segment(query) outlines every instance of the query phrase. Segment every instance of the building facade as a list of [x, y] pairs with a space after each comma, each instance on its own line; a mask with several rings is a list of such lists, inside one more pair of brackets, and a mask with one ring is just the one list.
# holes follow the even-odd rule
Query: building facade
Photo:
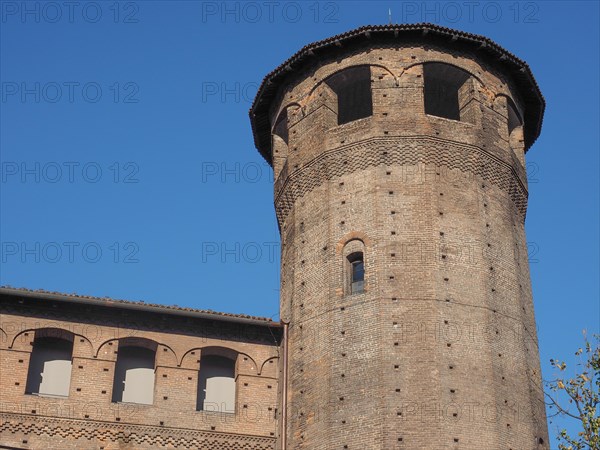
[[429, 24], [367, 26], [306, 46], [265, 77], [249, 113], [257, 149], [273, 168], [275, 205], [282, 243], [280, 323], [261, 318], [98, 298], [7, 288], [0, 289], [0, 448], [132, 448], [271, 449], [465, 449], [540, 450], [549, 448], [524, 225], [528, 197], [525, 155], [540, 133], [545, 102], [527, 64], [486, 38]]
[[1, 288], [0, 296], [0, 448], [21, 449], [138, 449], [181, 448], [255, 450], [270, 450], [274, 448], [277, 429], [277, 408], [281, 325], [268, 319], [114, 300], [17, 289]]

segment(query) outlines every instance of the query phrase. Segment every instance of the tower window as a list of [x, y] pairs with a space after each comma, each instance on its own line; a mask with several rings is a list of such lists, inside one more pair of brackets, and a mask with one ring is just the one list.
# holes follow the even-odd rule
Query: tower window
[[26, 388], [26, 393], [31, 394], [66, 397], [69, 395], [69, 391], [71, 375], [73, 342], [65, 339], [53, 337], [36, 337], [33, 344], [33, 349], [30, 359]]
[[235, 413], [235, 361], [227, 357], [216, 355], [208, 355], [201, 358], [200, 368], [198, 380], [197, 403], [197, 410], [230, 413]]
[[155, 376], [155, 350], [143, 347], [125, 345], [119, 347], [114, 379], [112, 401], [119, 402], [143, 404], [153, 405], [154, 384]]
[[350, 288], [349, 290], [351, 294], [363, 293], [364, 289], [364, 260], [362, 252], [356, 252], [351, 254], [347, 258], [349, 265], [349, 275]]
[[338, 107], [338, 125], [350, 122], [359, 119], [371, 116], [373, 113], [371, 83], [371, 75], [369, 66], [359, 66], [346, 69], [330, 77], [326, 82], [329, 87], [334, 91], [337, 97]]
[[425, 113], [431, 115], [456, 120], [460, 120], [460, 115], [459, 92], [464, 83], [469, 79], [470, 75], [468, 72], [448, 64], [440, 63], [426, 63], [423, 68], [424, 72], [424, 95]]

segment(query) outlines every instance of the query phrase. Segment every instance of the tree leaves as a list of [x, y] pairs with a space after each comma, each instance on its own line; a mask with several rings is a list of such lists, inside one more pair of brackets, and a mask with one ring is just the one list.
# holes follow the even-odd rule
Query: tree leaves
[[[548, 389], [552, 392], [563, 394], [559, 397], [545, 393], [551, 402], [549, 408], [556, 407], [558, 414], [579, 421], [582, 429], [578, 432], [577, 437], [571, 437], [565, 429], [560, 430], [557, 435], [560, 450], [581, 450], [585, 449], [600, 450], [600, 419], [599, 415], [600, 401], [600, 335], [593, 335], [594, 346], [588, 339], [584, 330], [585, 346], [576, 351], [575, 355], [581, 358], [581, 362], [577, 364], [579, 373], [570, 378], [559, 378], [555, 380], [545, 382]], [[567, 372], [567, 363], [551, 358], [550, 365], [561, 372]], [[575, 408], [565, 406], [565, 400]]]

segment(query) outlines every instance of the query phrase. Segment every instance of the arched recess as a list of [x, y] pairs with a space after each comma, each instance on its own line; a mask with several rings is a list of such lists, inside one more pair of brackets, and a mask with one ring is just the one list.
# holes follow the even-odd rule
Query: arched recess
[[292, 103], [281, 109], [272, 127], [272, 158], [273, 162], [274, 178], [277, 179], [287, 160], [289, 155], [289, 128], [291, 123], [297, 121], [297, 114], [301, 112], [300, 104]]
[[476, 81], [480, 83], [479, 79], [470, 72], [458, 66], [444, 62], [429, 61], [423, 63], [423, 91], [425, 113], [429, 115], [464, 122], [475, 123], [479, 107], [473, 100], [478, 96]]
[[221, 347], [206, 347], [201, 350], [201, 354], [198, 374], [197, 391], [196, 410], [200, 411], [213, 412], [232, 414], [236, 413], [237, 395], [237, 379], [240, 354], [232, 349]]
[[331, 78], [349, 69], [353, 69], [363, 67], [369, 68], [370, 72], [372, 72], [372, 68], [378, 68], [383, 69], [384, 72], [389, 73], [394, 80], [394, 85], [399, 85], [399, 77], [394, 74], [392, 70], [381, 64], [374, 63], [372, 64], [362, 64], [352, 65], [345, 67], [337, 69], [326, 75], [311, 88], [306, 98], [305, 104], [311, 103], [318, 94], [319, 89]]
[[[106, 359], [113, 359], [110, 355], [114, 355], [117, 348], [125, 345], [136, 346], [152, 350], [157, 351], [159, 347], [167, 348], [169, 357], [171, 358], [170, 365], [174, 366], [178, 365], [179, 360], [175, 352], [171, 347], [160, 342], [155, 341], [149, 338], [135, 337], [126, 337], [122, 338], [117, 338], [109, 339], [101, 343], [93, 356], [95, 358], [103, 357]], [[116, 346], [113, 344], [119, 344]]]
[[401, 72], [398, 77], [399, 82], [402, 82], [401, 78], [406, 74], [408, 70], [414, 67], [419, 66], [423, 66], [426, 64], [442, 64], [456, 68], [458, 70], [465, 72], [482, 86], [485, 87], [485, 84], [480, 76], [476, 74], [469, 68], [465, 67], [457, 62], [448, 63], [447, 61], [435, 59], [432, 59], [427, 61], [418, 61], [404, 66]]
[[32, 350], [30, 355], [25, 394], [56, 397], [68, 397], [69, 393], [73, 353], [73, 346], [75, 335], [71, 332], [63, 329], [53, 328], [41, 328], [35, 330], [35, 335], [32, 342]]
[[345, 68], [330, 75], [322, 81], [335, 93], [337, 105], [337, 124], [340, 125], [364, 118], [372, 116], [373, 112], [372, 90], [371, 83], [371, 69], [370, 65], [358, 65]]
[[[10, 349], [25, 350], [27, 351], [31, 350], [31, 345], [36, 337], [50, 337], [75, 341], [75, 339], [79, 339], [79, 343], [84, 343], [89, 352], [83, 356], [88, 357], [94, 357], [92, 342], [85, 336], [61, 328], [53, 327], [41, 327], [39, 328], [31, 328], [23, 330], [14, 336], [8, 347]], [[77, 356], [81, 356], [81, 348], [79, 348], [80, 354]]]
[[239, 360], [238, 362], [241, 370], [247, 371], [251, 373], [257, 373], [258, 367], [257, 363], [251, 356], [244, 352], [231, 348], [216, 346], [207, 346], [205, 347], [197, 347], [187, 350], [180, 360], [179, 366], [187, 368], [197, 367], [198, 361], [201, 358], [202, 354], [220, 354], [224, 356], [232, 357], [234, 355], [239, 355]]
[[159, 344], [155, 341], [145, 338], [127, 337], [118, 339], [118, 350], [113, 382], [112, 401], [117, 402], [153, 405], [156, 365], [156, 355]]
[[522, 116], [513, 100], [509, 97], [506, 97], [507, 107], [507, 122], [509, 141], [509, 145], [523, 166], [525, 168], [525, 149], [523, 127], [524, 123]]

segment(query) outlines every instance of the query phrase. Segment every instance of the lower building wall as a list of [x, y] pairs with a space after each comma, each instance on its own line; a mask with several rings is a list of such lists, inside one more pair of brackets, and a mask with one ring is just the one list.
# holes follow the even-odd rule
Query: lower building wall
[[[278, 428], [279, 330], [222, 321], [195, 320], [158, 314], [146, 316], [118, 310], [85, 312], [72, 305], [53, 305], [49, 302], [25, 300], [23, 304], [4, 297], [0, 299], [0, 448], [53, 449], [142, 449], [149, 448], [242, 449], [255, 450], [274, 449]], [[55, 397], [26, 393], [29, 364], [35, 338], [50, 330], [71, 336], [73, 348], [69, 396]], [[119, 346], [124, 339], [154, 343], [156, 350], [153, 401], [150, 405], [114, 402], [112, 393]], [[198, 381], [203, 353], [230, 355], [235, 359], [235, 411], [222, 412], [217, 405], [209, 411], [197, 410]]]
[[230, 433], [222, 433], [170, 427], [156, 427], [122, 423], [108, 423], [99, 421], [37, 416], [20, 414], [0, 413], [0, 448], [35, 449], [102, 449], [106, 450], [125, 449], [179, 449], [190, 448], [208, 450], [274, 450], [274, 438]]

